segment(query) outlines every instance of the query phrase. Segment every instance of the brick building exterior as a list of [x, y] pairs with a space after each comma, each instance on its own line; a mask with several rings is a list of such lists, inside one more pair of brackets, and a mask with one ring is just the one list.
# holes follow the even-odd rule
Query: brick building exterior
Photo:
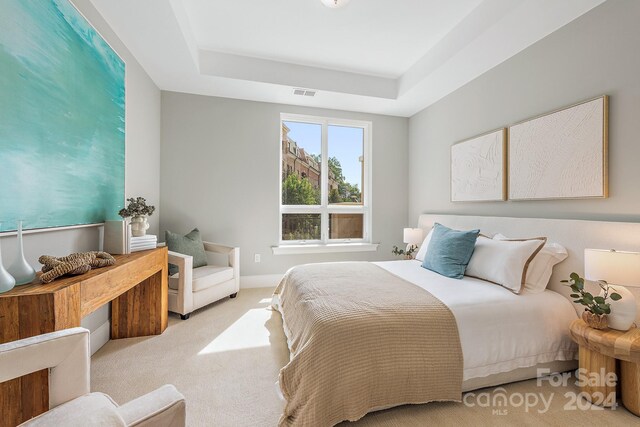
[[[291, 174], [295, 174], [300, 177], [306, 177], [314, 188], [319, 188], [321, 184], [321, 166], [312, 155], [308, 153], [293, 140], [288, 135], [290, 129], [282, 122], [282, 180]], [[338, 188], [338, 184], [335, 180], [333, 174], [329, 170], [329, 189]]]

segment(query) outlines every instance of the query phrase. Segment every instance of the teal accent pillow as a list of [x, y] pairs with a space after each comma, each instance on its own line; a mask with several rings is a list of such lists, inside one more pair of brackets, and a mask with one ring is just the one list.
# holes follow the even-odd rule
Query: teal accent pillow
[[[165, 240], [169, 251], [177, 252], [185, 255], [189, 255], [193, 257], [193, 268], [201, 267], [207, 265], [207, 259], [202, 239], [198, 228], [194, 228], [191, 232], [183, 236], [167, 230], [165, 233]], [[178, 272], [178, 267], [173, 264], [169, 264], [169, 275], [172, 275]]]
[[447, 277], [459, 279], [463, 278], [464, 273], [474, 251], [476, 240], [479, 234], [479, 230], [463, 231], [451, 229], [438, 223], [435, 223], [432, 235], [422, 267], [423, 267]]

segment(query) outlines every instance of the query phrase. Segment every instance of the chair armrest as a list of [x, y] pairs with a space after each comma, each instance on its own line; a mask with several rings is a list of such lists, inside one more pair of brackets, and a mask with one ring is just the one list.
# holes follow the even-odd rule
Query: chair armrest
[[228, 254], [228, 262], [229, 266], [234, 267], [235, 277], [239, 277], [239, 255], [240, 247], [233, 247], [215, 243], [209, 242], [204, 242], [205, 251], [210, 252], [224, 254]]
[[51, 409], [61, 404], [90, 392], [90, 360], [89, 331], [84, 328], [77, 327], [40, 335], [0, 345], [0, 382], [6, 381], [44, 369], [50, 368], [49, 405]]
[[192, 269], [193, 263], [193, 257], [189, 255], [185, 255], [177, 252], [172, 251], [168, 251], [168, 263], [170, 263], [178, 266], [179, 270], [182, 271], [188, 269]]
[[186, 314], [191, 312], [192, 303], [193, 299], [192, 295], [193, 289], [192, 277], [193, 273], [193, 257], [189, 255], [185, 255], [177, 252], [168, 251], [168, 262], [177, 265], [179, 270], [178, 285], [178, 305], [182, 311], [182, 314]]
[[186, 423], [186, 404], [184, 396], [172, 385], [165, 385], [151, 392], [133, 400], [119, 407], [117, 410], [128, 426], [150, 426], [173, 427], [183, 427]]
[[206, 242], [205, 240], [204, 245], [205, 251], [210, 252], [224, 254], [230, 253], [232, 251], [237, 248], [220, 244], [211, 242]]

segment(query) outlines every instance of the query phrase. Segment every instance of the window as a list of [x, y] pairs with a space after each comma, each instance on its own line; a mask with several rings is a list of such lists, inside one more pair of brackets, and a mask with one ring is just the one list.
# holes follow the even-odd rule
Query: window
[[366, 122], [306, 116], [281, 114], [280, 245], [316, 245], [360, 243], [370, 242], [371, 212], [370, 195], [371, 191], [370, 176], [371, 123]]

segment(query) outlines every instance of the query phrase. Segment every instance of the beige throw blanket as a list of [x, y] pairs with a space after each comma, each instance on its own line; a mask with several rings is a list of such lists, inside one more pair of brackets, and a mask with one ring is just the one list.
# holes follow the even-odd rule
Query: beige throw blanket
[[404, 404], [460, 400], [463, 369], [462, 352], [455, 319], [449, 308], [428, 292], [390, 273], [374, 264], [363, 262], [314, 264], [295, 267], [287, 273], [275, 291], [279, 299], [278, 308], [283, 317], [291, 349], [291, 361], [280, 371], [279, 384], [287, 402], [279, 426], [332, 426], [344, 420], [357, 420], [370, 411]]

